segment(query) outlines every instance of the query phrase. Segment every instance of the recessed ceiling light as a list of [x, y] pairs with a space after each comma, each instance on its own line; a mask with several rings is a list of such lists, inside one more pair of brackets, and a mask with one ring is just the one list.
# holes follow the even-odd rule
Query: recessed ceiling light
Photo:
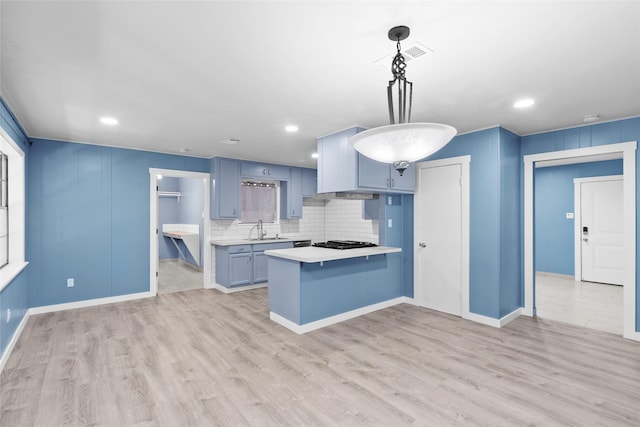
[[534, 105], [535, 103], [534, 99], [529, 98], [525, 98], [527, 99], [522, 99], [515, 102], [513, 105], [514, 108], [526, 108]]
[[591, 114], [589, 115], [585, 115], [584, 118], [584, 122], [587, 123], [594, 122], [599, 120], [599, 115], [597, 114]]
[[286, 131], [289, 132], [295, 132], [299, 130], [298, 126], [294, 125], [287, 125], [285, 128]]
[[311, 157], [315, 159], [317, 159], [319, 156], [317, 152], [315, 152], [311, 154]]
[[236, 138], [228, 138], [220, 142], [223, 144], [232, 145], [236, 144], [240, 142], [240, 140]]
[[181, 148], [178, 150], [182, 153], [185, 153], [190, 152], [190, 149], [186, 148]]
[[99, 119], [101, 123], [107, 125], [116, 125], [118, 124], [118, 120], [112, 117], [103, 117]]

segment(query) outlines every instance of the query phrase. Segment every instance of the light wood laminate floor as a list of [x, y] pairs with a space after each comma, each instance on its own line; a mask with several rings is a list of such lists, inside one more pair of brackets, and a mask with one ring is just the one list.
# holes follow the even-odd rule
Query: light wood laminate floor
[[0, 426], [97, 425], [227, 426], [404, 425], [575, 425], [640, 426], [640, 344], [608, 333], [523, 316], [500, 330], [405, 303], [300, 336], [268, 320], [267, 289], [227, 294], [201, 289], [161, 295], [148, 299], [31, 316], [0, 378]]

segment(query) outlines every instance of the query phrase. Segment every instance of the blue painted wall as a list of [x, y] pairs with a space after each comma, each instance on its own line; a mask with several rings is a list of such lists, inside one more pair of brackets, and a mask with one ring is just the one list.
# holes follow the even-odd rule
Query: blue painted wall
[[[27, 278], [28, 266], [26, 270], [22, 271], [15, 279], [0, 291], [0, 358], [4, 353], [8, 344], [13, 337], [19, 325], [22, 321], [28, 308], [27, 294], [28, 290]], [[0, 126], [7, 132], [14, 142], [18, 144], [25, 154], [26, 179], [28, 183], [28, 167], [29, 150], [28, 139], [25, 133], [13, 115], [7, 107], [2, 98], [0, 98]], [[6, 313], [9, 308], [11, 311], [11, 320], [6, 322]], [[29, 229], [27, 225], [26, 233], [29, 234]], [[29, 208], [28, 203], [26, 208]]]
[[574, 201], [574, 178], [613, 175], [619, 175], [623, 173], [622, 159], [608, 161], [540, 168], [534, 170], [534, 203], [535, 255], [537, 271], [565, 274], [573, 276], [575, 271], [574, 258], [575, 249], [574, 242], [574, 220], [566, 218], [566, 212], [575, 212]]
[[522, 306], [523, 300], [522, 261], [522, 241], [520, 237], [520, 171], [522, 162], [520, 156], [520, 137], [507, 130], [500, 128], [500, 151], [499, 160], [500, 170], [499, 181], [500, 195], [499, 239], [500, 249], [499, 257], [500, 267], [499, 298], [499, 319]]
[[[28, 304], [32, 307], [149, 291], [149, 168], [157, 168], [208, 172], [208, 161], [204, 159], [57, 141], [36, 139], [33, 144], [29, 158], [29, 176], [27, 188], [27, 228], [32, 231], [27, 237], [27, 256], [31, 264], [29, 269]], [[66, 278], [75, 277], [76, 287], [66, 288]]]
[[[521, 154], [523, 155], [562, 150], [611, 144], [633, 141], [640, 141], [640, 117], [564, 130], [550, 132], [528, 136], [521, 138]], [[639, 331], [640, 319], [640, 292], [638, 288], [638, 279], [640, 279], [640, 268], [636, 268], [636, 331]], [[636, 222], [640, 224], [640, 197], [638, 193], [640, 189], [640, 174], [636, 173]], [[636, 165], [640, 165], [640, 156], [636, 150]], [[636, 257], [640, 257], [640, 251], [637, 247]], [[636, 231], [640, 235], [640, 227]], [[640, 241], [636, 235], [637, 242]]]
[[[179, 183], [179, 187], [182, 194], [179, 222], [186, 224], [199, 224], [199, 232], [200, 252], [199, 256], [200, 266], [202, 266], [202, 262], [204, 255], [204, 221], [203, 217], [204, 207], [204, 183], [202, 179], [192, 178], [180, 178]], [[194, 258], [188, 255], [186, 260], [195, 265], [196, 263]], [[183, 253], [189, 254], [183, 243]]]
[[[159, 249], [159, 259], [177, 259], [179, 255], [178, 251], [169, 237], [162, 236], [163, 225], [179, 223], [179, 209], [180, 205], [175, 197], [158, 197], [158, 223], [159, 237], [158, 241]], [[176, 192], [180, 191], [179, 184], [179, 179], [175, 177], [165, 177], [158, 181], [158, 190]]]

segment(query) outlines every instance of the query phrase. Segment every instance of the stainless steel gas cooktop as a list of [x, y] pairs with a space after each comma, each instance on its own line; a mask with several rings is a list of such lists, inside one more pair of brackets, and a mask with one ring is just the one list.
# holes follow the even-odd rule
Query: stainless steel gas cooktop
[[321, 242], [313, 244], [313, 246], [318, 247], [343, 250], [344, 249], [352, 249], [357, 248], [374, 247], [378, 245], [368, 242], [357, 241], [345, 240], [331, 240], [326, 242]]

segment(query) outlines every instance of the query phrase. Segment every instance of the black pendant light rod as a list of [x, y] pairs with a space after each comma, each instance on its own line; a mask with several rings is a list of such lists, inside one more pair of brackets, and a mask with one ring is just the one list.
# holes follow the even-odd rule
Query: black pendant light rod
[[405, 75], [406, 64], [405, 59], [401, 52], [401, 46], [400, 41], [406, 39], [410, 33], [410, 29], [405, 26], [398, 26], [389, 30], [388, 36], [390, 40], [397, 42], [397, 53], [393, 59], [391, 69], [394, 79], [389, 81], [387, 92], [390, 124], [396, 124], [396, 119], [394, 110], [393, 93], [393, 86], [397, 84], [398, 117], [397, 123], [409, 123], [411, 118], [412, 90], [412, 82], [407, 81]]

